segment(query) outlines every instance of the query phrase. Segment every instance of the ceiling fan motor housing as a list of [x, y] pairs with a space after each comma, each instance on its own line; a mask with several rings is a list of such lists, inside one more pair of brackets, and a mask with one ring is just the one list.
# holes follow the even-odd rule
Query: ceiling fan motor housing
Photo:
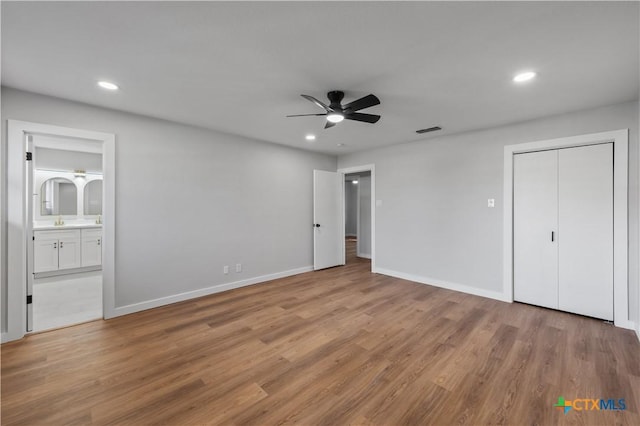
[[344, 96], [344, 92], [342, 91], [331, 91], [327, 93], [327, 96], [330, 102], [330, 108], [334, 110], [335, 111], [342, 111], [341, 101], [343, 100]]

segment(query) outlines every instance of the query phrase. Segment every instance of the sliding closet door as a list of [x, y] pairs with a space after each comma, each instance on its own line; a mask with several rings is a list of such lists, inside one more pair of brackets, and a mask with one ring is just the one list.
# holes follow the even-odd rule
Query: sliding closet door
[[558, 309], [558, 246], [557, 242], [558, 192], [557, 178], [558, 172], [558, 151], [542, 151], [515, 155], [514, 160], [513, 233], [514, 237], [514, 300], [545, 307]]
[[613, 144], [596, 145], [559, 150], [559, 170], [558, 177], [559, 199], [558, 211], [559, 223], [559, 309], [566, 311], [599, 318], [613, 320]]

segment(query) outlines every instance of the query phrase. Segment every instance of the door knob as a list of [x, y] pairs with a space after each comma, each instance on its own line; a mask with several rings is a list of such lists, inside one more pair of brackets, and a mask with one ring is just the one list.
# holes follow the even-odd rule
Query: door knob
[[320, 224], [314, 224], [314, 227], [320, 227]]

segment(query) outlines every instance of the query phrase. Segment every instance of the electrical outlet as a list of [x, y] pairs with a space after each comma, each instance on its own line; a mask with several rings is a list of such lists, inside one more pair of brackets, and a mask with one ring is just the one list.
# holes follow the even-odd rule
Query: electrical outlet
[[230, 273], [229, 272], [229, 266], [227, 265], [225, 265], [223, 269], [223, 273], [226, 274]]
[[239, 263], [237, 264], [236, 265], [236, 273], [238, 273], [242, 271], [242, 265], [243, 264]]

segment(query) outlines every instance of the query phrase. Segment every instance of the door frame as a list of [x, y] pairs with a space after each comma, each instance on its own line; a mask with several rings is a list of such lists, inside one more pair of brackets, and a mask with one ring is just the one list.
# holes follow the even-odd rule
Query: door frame
[[[371, 174], [371, 273], [377, 273], [375, 260], [376, 258], [376, 223], [375, 219], [376, 215], [376, 205], [375, 164], [369, 164], [365, 165], [337, 169], [337, 171], [341, 176], [341, 195], [340, 199], [341, 207], [342, 222], [341, 233], [342, 237], [341, 241], [342, 251], [341, 249], [342, 263], [345, 264], [346, 260], [345, 252], [346, 248], [345, 244], [346, 232], [344, 227], [345, 219], [345, 195], [344, 184], [346, 175], [356, 173], [369, 171]], [[359, 211], [358, 213], [358, 222], [359, 220]], [[357, 232], [359, 233], [359, 228]]]
[[614, 246], [613, 251], [614, 265], [614, 324], [619, 327], [633, 329], [635, 324], [629, 319], [628, 298], [628, 129], [618, 130], [510, 145], [504, 146], [504, 194], [503, 229], [503, 295], [505, 301], [513, 302], [513, 245], [513, 154], [605, 143], [613, 143], [614, 148], [613, 195], [614, 214], [613, 219]]
[[104, 188], [103, 198], [103, 314], [105, 319], [115, 316], [115, 138], [114, 134], [15, 120], [7, 120], [7, 220], [8, 224], [7, 241], [8, 246], [7, 259], [7, 331], [2, 333], [2, 342], [23, 338], [26, 332], [27, 254], [28, 244], [28, 221], [33, 219], [27, 217], [26, 154], [26, 134], [53, 135], [66, 138], [90, 140], [102, 143], [103, 181]]

